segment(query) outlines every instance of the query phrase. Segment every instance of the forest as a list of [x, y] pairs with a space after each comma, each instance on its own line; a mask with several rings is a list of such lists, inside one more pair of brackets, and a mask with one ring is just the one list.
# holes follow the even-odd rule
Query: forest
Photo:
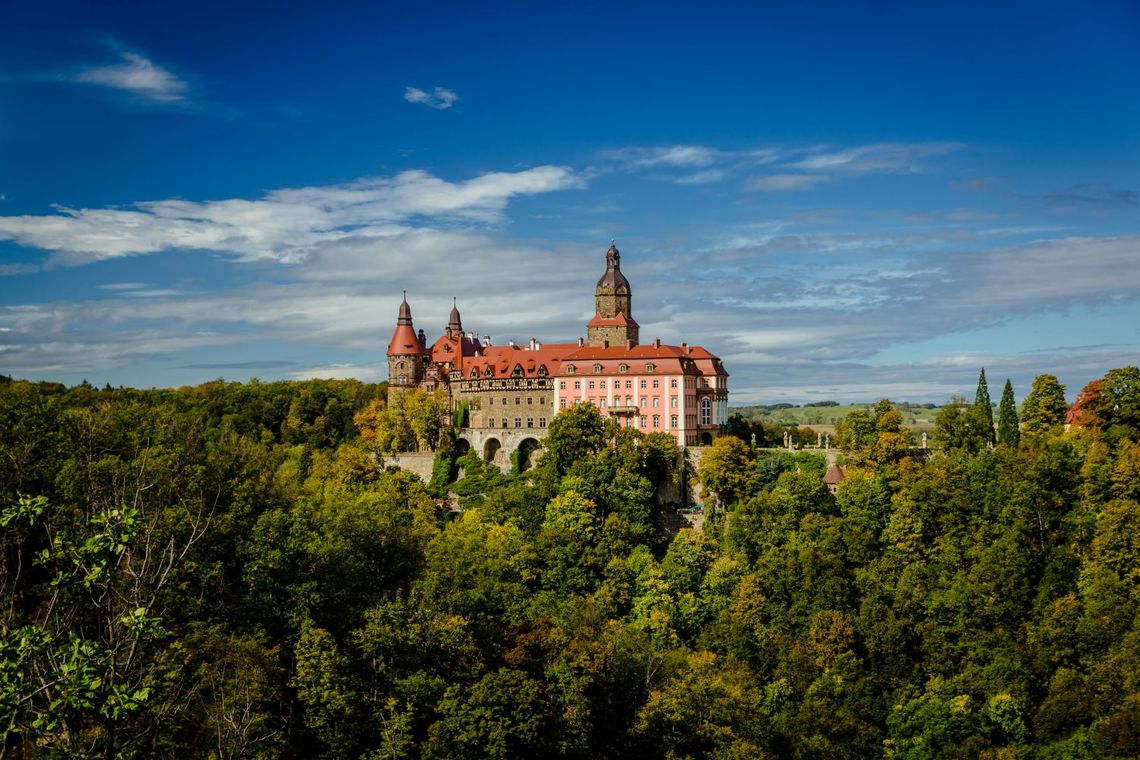
[[[553, 419], [538, 463], [506, 473], [456, 451], [455, 434], [431, 398], [389, 410], [384, 386], [351, 381], [217, 382], [175, 389], [94, 388], [0, 378], [0, 753], [1, 758], [993, 758], [1135, 758], [1140, 746], [1140, 370], [1125, 366], [1087, 385], [1071, 412], [1057, 378], [1042, 374], [1019, 406], [1008, 383], [995, 416], [983, 372], [974, 402], [959, 398], [938, 410], [931, 449], [920, 449], [889, 402], [851, 412], [836, 431], [847, 475], [833, 495], [824, 484], [822, 456], [754, 450], [746, 420], [696, 455], [681, 453], [670, 436], [610, 426], [592, 406], [572, 407]], [[668, 528], [674, 508], [663, 495], [682, 481], [697, 483], [706, 507], [702, 529]], [[397, 441], [438, 450], [431, 481], [379, 464]]]

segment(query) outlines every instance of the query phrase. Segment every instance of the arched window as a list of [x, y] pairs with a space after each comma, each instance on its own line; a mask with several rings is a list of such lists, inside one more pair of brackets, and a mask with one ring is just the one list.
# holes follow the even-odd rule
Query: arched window
[[600, 364], [595, 364], [593, 367], [593, 372], [596, 373], [601, 373], [602, 371], [602, 365]]
[[623, 364], [619, 365], [619, 372], [622, 373], [626, 373], [628, 370], [628, 365], [623, 363]]
[[572, 364], [570, 364], [566, 366], [566, 373], [569, 374], [574, 374], [576, 371], [576, 366]]
[[649, 372], [654, 372], [655, 370], [655, 364], [651, 362], [652, 363], [647, 363], [646, 367], [646, 371]]
[[701, 423], [703, 425], [711, 425], [711, 400], [708, 398], [703, 398], [700, 405]]

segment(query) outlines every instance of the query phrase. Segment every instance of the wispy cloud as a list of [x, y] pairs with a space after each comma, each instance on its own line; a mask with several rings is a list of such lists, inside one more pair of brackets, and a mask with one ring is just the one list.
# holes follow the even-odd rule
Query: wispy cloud
[[1118, 206], [1134, 207], [1140, 205], [1140, 192], [1133, 190], [1117, 188], [1102, 184], [1078, 184], [1063, 190], [1050, 193], [1045, 196], [1047, 202], [1053, 205], [1063, 207], [1086, 206], [1100, 207], [1104, 208]]
[[409, 86], [405, 89], [404, 98], [407, 102], [425, 105], [431, 108], [439, 110], [450, 108], [460, 97], [450, 89], [436, 86], [432, 92]]
[[168, 70], [155, 64], [140, 54], [129, 52], [121, 53], [122, 62], [109, 65], [86, 68], [75, 75], [74, 82], [97, 85], [128, 92], [150, 101], [158, 103], [178, 103], [185, 100], [188, 90], [187, 83]]
[[267, 259], [296, 263], [323, 244], [348, 238], [374, 239], [398, 234], [423, 221], [489, 224], [497, 222], [513, 197], [584, 187], [584, 180], [568, 167], [542, 166], [517, 172], [492, 172], [461, 182], [449, 182], [420, 171], [405, 171], [393, 177], [366, 178], [347, 184], [274, 190], [258, 200], [233, 199], [200, 202], [181, 200], [141, 201], [130, 208], [73, 209], [59, 206], [53, 215], [0, 216], [0, 239], [52, 252], [51, 264], [76, 264], [174, 249], [201, 249], [229, 253], [243, 260]]
[[957, 142], [916, 142], [912, 143], [884, 142], [832, 150], [820, 150], [811, 152], [804, 157], [787, 165], [794, 168], [816, 172], [822, 171], [846, 174], [886, 173], [891, 174], [913, 174], [923, 171], [927, 159], [946, 155], [963, 149], [965, 144]]
[[636, 168], [678, 167], [684, 168], [703, 167], [723, 160], [727, 154], [719, 150], [699, 145], [650, 146], [648, 147], [632, 146], [602, 152], [603, 159], [620, 163]]
[[803, 174], [781, 173], [755, 178], [748, 181], [744, 184], [744, 189], [751, 190], [783, 192], [804, 190], [829, 180], [827, 176], [816, 174]]

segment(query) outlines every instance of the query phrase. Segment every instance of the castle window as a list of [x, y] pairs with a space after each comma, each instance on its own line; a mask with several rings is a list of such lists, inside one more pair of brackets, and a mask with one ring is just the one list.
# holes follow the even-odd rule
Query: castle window
[[660, 416], [658, 415], [654, 415], [653, 418], [653, 428], [659, 428], [660, 426]]
[[640, 420], [640, 426], [644, 429], [647, 425], [647, 418], [641, 415]]
[[581, 381], [575, 381], [574, 384], [574, 389], [579, 390], [581, 389]]
[[632, 381], [630, 380], [626, 380], [625, 383], [625, 388], [627, 389], [631, 389], [632, 387]]
[[488, 427], [493, 428], [495, 427], [495, 418], [490, 418], [488, 421]]
[[544, 405], [544, 399], [543, 397], [539, 397], [538, 402], [539, 406]]
[[559, 383], [560, 390], [566, 390], [567, 386], [565, 381], [560, 381], [560, 385]]
[[673, 408], [677, 408], [678, 406], [678, 399], [677, 397], [673, 397], [670, 399], [671, 403], [671, 407]]
[[645, 379], [641, 379], [643, 380], [640, 380], [640, 388], [645, 389], [647, 386], [647, 382]]
[[644, 409], [647, 405], [647, 398], [643, 396], [640, 400], [640, 406]]
[[711, 425], [711, 401], [707, 398], [701, 399], [701, 425]]
[[566, 401], [568, 401], [564, 398], [560, 398], [560, 408], [565, 410], [566, 406]]
[[602, 365], [600, 364], [595, 364], [593, 367], [593, 372], [596, 373], [601, 373], [602, 371]]
[[594, 389], [595, 387], [595, 381], [588, 381], [588, 388], [590, 389]]
[[504, 406], [508, 405], [508, 398], [506, 397], [502, 397], [501, 402]]
[[529, 417], [528, 417], [526, 421], [526, 427], [529, 428], [533, 428], [534, 426], [534, 419]]
[[623, 364], [619, 365], [619, 372], [622, 373], [626, 373], [628, 370], [628, 365], [623, 363]]
[[403, 371], [406, 367], [405, 363], [401, 361], [397, 365], [399, 370]]
[[653, 388], [659, 388], [660, 383], [658, 379], [654, 379], [652, 385], [653, 383]]
[[521, 397], [515, 397], [515, 404], [517, 405], [521, 405]]
[[476, 368], [472, 368], [470, 375], [471, 379], [476, 379], [478, 376], [478, 372]]
[[646, 366], [646, 371], [649, 372], [654, 372], [655, 370], [655, 364], [649, 362]]
[[606, 399], [603, 397], [599, 399], [599, 408], [604, 409], [606, 408]]
[[678, 382], [676, 378], [672, 378], [670, 382], [670, 387], [673, 388], [677, 388], [678, 386]]
[[539, 377], [544, 377], [548, 374], [545, 365], [540, 365], [538, 369], [537, 373]]
[[488, 401], [489, 403], [489, 405], [494, 405], [494, 401], [493, 397], [489, 397]]
[[503, 428], [501, 429], [507, 429], [508, 427], [508, 420], [507, 418], [503, 418], [501, 427]]
[[570, 364], [566, 366], [566, 370], [567, 374], [575, 374], [576, 370], [576, 369], [575, 365], [571, 364]]
[[632, 396], [626, 394], [625, 398], [625, 402], [626, 406], [632, 406], [633, 404]]
[[702, 387], [708, 388], [709, 386], [709, 382], [708, 378], [702, 378]]
[[528, 397], [527, 400], [527, 404], [530, 405], [534, 402], [533, 401], [531, 397]]
[[522, 418], [516, 416], [515, 421], [515, 428], [521, 428], [522, 426]]
[[599, 388], [602, 389], [606, 389], [606, 381], [602, 379], [599, 383]]
[[676, 428], [678, 424], [678, 415], [671, 415], [670, 422], [671, 420], [671, 426], [672, 428]]
[[493, 375], [493, 369], [490, 365], [485, 368], [484, 375], [487, 377], [492, 377]]
[[512, 372], [512, 377], [523, 377], [525, 373], [521, 365], [520, 364], [516, 364]]
[[659, 408], [660, 402], [660, 398], [658, 397], [653, 397], [652, 402], [652, 406], [655, 408]]
[[545, 428], [547, 425], [547, 419], [543, 417], [539, 419], [539, 426]]

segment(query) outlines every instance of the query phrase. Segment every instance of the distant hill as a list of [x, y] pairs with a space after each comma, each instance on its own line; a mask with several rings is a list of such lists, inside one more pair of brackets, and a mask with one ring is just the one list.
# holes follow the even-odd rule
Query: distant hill
[[[747, 419], [753, 419], [776, 424], [818, 426], [833, 426], [843, 420], [850, 412], [860, 409], [870, 411], [874, 404], [841, 404], [829, 401], [808, 405], [794, 405], [783, 403], [768, 405], [755, 405], [730, 408], [729, 412], [739, 414]], [[929, 429], [933, 427], [934, 418], [939, 408], [933, 404], [913, 404], [906, 402], [900, 402], [892, 405], [903, 414], [905, 425], [918, 429]]]

